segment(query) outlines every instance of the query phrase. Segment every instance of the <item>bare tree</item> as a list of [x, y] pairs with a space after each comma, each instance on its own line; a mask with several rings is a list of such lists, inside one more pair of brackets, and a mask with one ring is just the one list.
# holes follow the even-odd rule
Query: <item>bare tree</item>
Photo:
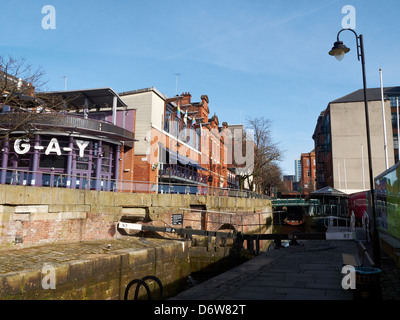
[[35, 90], [38, 91], [43, 87], [45, 83], [44, 79], [45, 73], [41, 67], [35, 68], [24, 58], [17, 59], [17, 58], [10, 56], [0, 56], [0, 94], [1, 92], [0, 102], [4, 105], [10, 106], [11, 109], [17, 109], [26, 108], [27, 105], [31, 105], [29, 102], [33, 100], [26, 97], [33, 97]]
[[[1, 126], [3, 138], [7, 138], [12, 132], [21, 131], [26, 133], [21, 135], [28, 136], [35, 128], [29, 125], [37, 115], [42, 113], [57, 112], [65, 109], [66, 101], [59, 95], [50, 95], [43, 91], [44, 86], [46, 83], [45, 78], [45, 72], [42, 67], [35, 68], [24, 58], [16, 58], [9, 55], [7, 56], [0, 55], [0, 110], [3, 114], [1, 118]], [[20, 116], [14, 116], [17, 112]]]
[[248, 174], [245, 178], [248, 182], [250, 189], [262, 193], [271, 194], [272, 188], [281, 184], [281, 170], [278, 163], [282, 160], [282, 152], [279, 147], [279, 144], [272, 141], [271, 130], [271, 121], [262, 117], [260, 118], [251, 118], [247, 120], [249, 128], [253, 130], [254, 134], [254, 165], [253, 172]]

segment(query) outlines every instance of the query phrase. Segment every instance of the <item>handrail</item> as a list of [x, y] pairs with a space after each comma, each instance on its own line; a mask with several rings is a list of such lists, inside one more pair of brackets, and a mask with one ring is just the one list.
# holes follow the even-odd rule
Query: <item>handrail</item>
[[78, 128], [82, 130], [92, 131], [96, 133], [100, 133], [113, 135], [117, 135], [122, 140], [134, 140], [135, 136], [134, 132], [128, 130], [113, 124], [99, 120], [93, 119], [87, 119], [75, 115], [67, 114], [63, 114], [43, 113], [39, 114], [29, 113], [29, 121], [26, 122], [27, 115], [24, 113], [7, 113], [3, 114], [0, 114], [0, 124], [4, 125], [13, 126], [21, 124], [24, 125], [32, 125], [48, 127], [59, 127]]
[[[336, 220], [336, 226], [338, 226], [338, 220], [342, 220], [346, 221], [346, 226], [348, 227], [349, 222], [350, 224], [350, 219], [348, 218], [339, 217], [335, 216], [329, 216], [324, 218], [324, 225], [325, 227], [333, 226], [335, 225], [331, 224], [331, 221]], [[326, 222], [328, 221], [329, 219], [329, 226], [328, 226]]]
[[[50, 176], [53, 180], [53, 184], [47, 187], [72, 188], [76, 188], [71, 186], [72, 181], [76, 179], [76, 187], [96, 190], [96, 184], [101, 186], [99, 190], [116, 192], [149, 193], [174, 193], [187, 194], [206, 195], [223, 196], [247, 198], [255, 198], [270, 199], [269, 196], [245, 190], [229, 188], [212, 187], [205, 185], [187, 182], [183, 183], [163, 182], [158, 182], [131, 180], [113, 179], [106, 177], [97, 179], [96, 177], [84, 177], [77, 175], [60, 173], [55, 170], [43, 171], [34, 171], [15, 168], [8, 168], [0, 167], [0, 184], [6, 184], [36, 186], [32, 181], [32, 174], [36, 175], [36, 179], [43, 176], [48, 177]], [[84, 188], [80, 184], [85, 184]]]
[[171, 177], [177, 176], [178, 177], [184, 178], [189, 180], [193, 180], [204, 183], [207, 183], [207, 177], [196, 171], [192, 170], [193, 169], [183, 167], [176, 164], [164, 164], [162, 169], [160, 169], [160, 171], [159, 175], [162, 176], [167, 176], [171, 175]]

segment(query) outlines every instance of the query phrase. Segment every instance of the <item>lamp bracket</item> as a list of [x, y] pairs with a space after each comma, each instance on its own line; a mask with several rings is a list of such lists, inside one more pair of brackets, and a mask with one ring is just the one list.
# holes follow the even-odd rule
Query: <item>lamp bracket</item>
[[356, 32], [352, 29], [348, 28], [343, 28], [345, 29], [340, 30], [337, 35], [337, 41], [341, 41], [339, 39], [339, 34], [343, 31], [348, 30], [353, 32], [356, 38], [357, 53], [357, 57], [360, 62], [361, 54], [363, 54], [359, 51], [361, 51], [361, 43], [360, 36], [358, 36]]

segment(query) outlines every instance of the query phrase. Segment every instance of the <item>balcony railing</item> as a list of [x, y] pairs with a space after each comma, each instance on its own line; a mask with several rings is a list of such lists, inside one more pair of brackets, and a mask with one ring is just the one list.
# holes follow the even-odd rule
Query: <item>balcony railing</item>
[[194, 182], [194, 183], [198, 182], [199, 183], [207, 184], [207, 176], [203, 175], [202, 174], [187, 167], [185, 167], [175, 164], [163, 164], [163, 166], [159, 173], [161, 177], [166, 178], [177, 178], [186, 179]]
[[98, 179], [91, 177], [83, 177], [83, 176], [63, 174], [55, 172], [44, 172], [4, 168], [0, 168], [0, 184], [15, 185], [38, 187], [48, 187], [104, 191], [134, 193], [150, 193], [161, 194], [165, 193], [178, 194], [185, 194], [234, 197], [247, 198], [270, 199], [269, 196], [249, 191], [229, 188], [218, 188], [196, 183], [187, 183], [155, 182], [143, 181], [122, 180], [107, 178]]
[[0, 115], [0, 124], [3, 128], [10, 129], [19, 126], [25, 129], [30, 129], [26, 126], [31, 126], [35, 128], [50, 128], [73, 129], [81, 132], [85, 132], [97, 135], [101, 135], [122, 141], [134, 141], [134, 133], [121, 127], [115, 125], [108, 122], [84, 118], [79, 116], [74, 116], [69, 114], [55, 113], [5, 113]]

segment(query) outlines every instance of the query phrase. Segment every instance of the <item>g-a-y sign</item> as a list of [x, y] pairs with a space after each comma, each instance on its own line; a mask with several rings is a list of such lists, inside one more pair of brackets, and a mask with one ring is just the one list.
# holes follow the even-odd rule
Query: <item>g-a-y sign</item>
[[[39, 150], [45, 150], [45, 155], [54, 154], [61, 155], [61, 150], [69, 152], [73, 150], [69, 147], [63, 147], [61, 148], [57, 139], [58, 138], [52, 138], [47, 146], [48, 147], [40, 146], [34, 146], [34, 149]], [[30, 151], [31, 146], [29, 139], [16, 139], [14, 143], [14, 149], [17, 154], [25, 154]], [[79, 156], [83, 158], [85, 148], [89, 145], [89, 141], [75, 140], [76, 145], [79, 149]]]

